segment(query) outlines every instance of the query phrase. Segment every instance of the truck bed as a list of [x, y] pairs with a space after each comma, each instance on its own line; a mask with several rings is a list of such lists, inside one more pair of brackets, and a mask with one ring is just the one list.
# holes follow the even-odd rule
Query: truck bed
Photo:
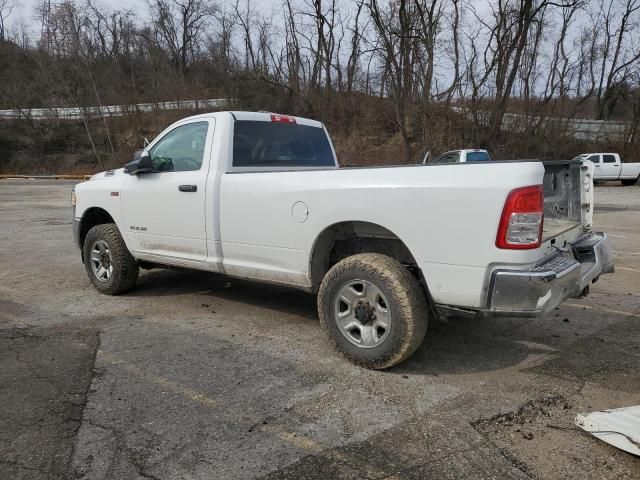
[[580, 222], [573, 221], [568, 219], [559, 218], [555, 218], [544, 218], [543, 233], [543, 241], [549, 240], [558, 236], [576, 227], [580, 226]]
[[[542, 162], [545, 168], [544, 181], [544, 210], [543, 241], [547, 241], [582, 225], [581, 184], [581, 161], [552, 161]], [[575, 236], [581, 233], [577, 230]]]

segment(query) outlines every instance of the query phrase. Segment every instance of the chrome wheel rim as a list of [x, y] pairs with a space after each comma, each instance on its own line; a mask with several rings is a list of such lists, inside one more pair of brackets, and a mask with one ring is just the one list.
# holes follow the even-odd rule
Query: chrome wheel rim
[[113, 259], [109, 248], [106, 242], [102, 240], [97, 240], [92, 245], [90, 253], [90, 263], [92, 271], [97, 280], [101, 282], [108, 282], [113, 274]]
[[361, 348], [373, 348], [383, 343], [387, 338], [392, 327], [392, 318], [389, 303], [379, 288], [367, 280], [355, 279], [347, 282], [340, 287], [334, 303], [334, 317], [341, 334], [351, 343]]

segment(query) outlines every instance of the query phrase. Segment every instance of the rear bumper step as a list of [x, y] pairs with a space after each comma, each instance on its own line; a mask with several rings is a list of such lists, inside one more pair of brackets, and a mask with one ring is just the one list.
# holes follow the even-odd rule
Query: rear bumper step
[[546, 257], [527, 270], [512, 270], [498, 269], [492, 273], [489, 290], [488, 308], [479, 312], [482, 316], [515, 316], [534, 317], [544, 315], [562, 303], [565, 299], [580, 296], [583, 291], [603, 274], [612, 273], [614, 269], [613, 253], [607, 236], [603, 233], [589, 233], [579, 238], [572, 246], [571, 251], [559, 251]]

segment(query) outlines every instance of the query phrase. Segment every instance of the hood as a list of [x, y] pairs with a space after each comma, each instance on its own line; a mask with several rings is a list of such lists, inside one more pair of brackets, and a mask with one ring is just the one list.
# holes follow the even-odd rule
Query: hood
[[90, 177], [89, 181], [99, 180], [124, 175], [124, 169], [122, 168], [121, 168], [113, 170], [109, 170], [97, 173], [94, 175]]

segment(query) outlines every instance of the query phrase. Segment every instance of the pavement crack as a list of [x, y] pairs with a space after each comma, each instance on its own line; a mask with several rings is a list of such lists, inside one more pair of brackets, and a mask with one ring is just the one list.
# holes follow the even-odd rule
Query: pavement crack
[[101, 331], [96, 331], [96, 341], [92, 352], [91, 375], [88, 382], [86, 382], [84, 391], [80, 397], [80, 401], [76, 403], [71, 402], [76, 406], [80, 407], [80, 415], [78, 419], [73, 419], [78, 422], [71, 435], [75, 439], [66, 462], [68, 474], [72, 468], [72, 464], [77, 450], [79, 440], [77, 436], [85, 421], [85, 411], [88, 400], [89, 393], [93, 384], [94, 379], [96, 375], [96, 365], [97, 353], [100, 347], [101, 339]]
[[[105, 425], [90, 419], [85, 419], [84, 423], [93, 427], [101, 429], [110, 433], [114, 439], [115, 445], [114, 451], [108, 468], [106, 477], [110, 478], [112, 468], [116, 461], [118, 454], [123, 454], [129, 462], [135, 469], [137, 474], [141, 477], [156, 480], [161, 480], [147, 471], [163, 461], [156, 462], [147, 466], [147, 456], [127, 445], [126, 432], [122, 432], [115, 427]], [[77, 476], [83, 476], [83, 473]]]

